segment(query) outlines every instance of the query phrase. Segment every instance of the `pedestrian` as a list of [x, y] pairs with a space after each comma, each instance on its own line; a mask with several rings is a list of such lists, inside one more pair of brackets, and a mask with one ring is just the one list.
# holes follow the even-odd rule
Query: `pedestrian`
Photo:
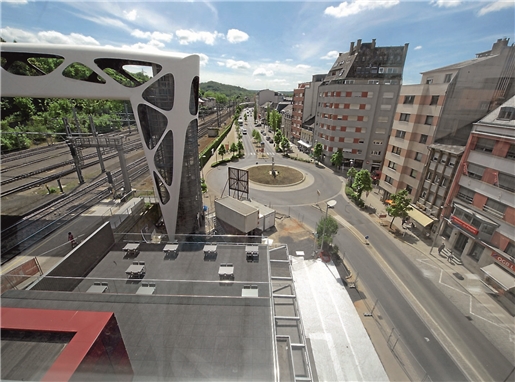
[[76, 244], [76, 242], [72, 233], [70, 232], [68, 232], [68, 240], [71, 244], [71, 246], [73, 249]]

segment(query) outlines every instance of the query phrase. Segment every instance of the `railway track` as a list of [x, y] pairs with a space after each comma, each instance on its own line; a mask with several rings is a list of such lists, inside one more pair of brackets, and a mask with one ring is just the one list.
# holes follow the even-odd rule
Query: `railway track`
[[[45, 237], [55, 231], [99, 202], [109, 196], [112, 193], [108, 187], [107, 179], [102, 178], [77, 190], [71, 194], [64, 196], [45, 206], [27, 214], [19, 221], [15, 224], [1, 231], [2, 240], [1, 243], [1, 264], [3, 264], [16, 256], [40, 241]], [[136, 179], [143, 174], [148, 174], [148, 166], [145, 158], [141, 158], [127, 166], [131, 181]], [[121, 177], [121, 169], [112, 173], [114, 177]], [[118, 181], [117, 186], [121, 185], [122, 181]]]
[[[3, 191], [1, 192], [0, 197], [4, 197], [10, 195], [36, 187], [40, 186], [76, 172], [75, 168], [71, 168], [33, 181], [12, 189]], [[74, 164], [74, 160], [70, 160], [54, 165], [40, 169], [8, 179], [2, 181], [0, 184], [2, 186], [19, 180], [28, 178], [42, 173], [52, 171], [58, 168]], [[127, 153], [143, 148], [141, 142], [136, 142], [128, 145], [124, 152]], [[97, 159], [81, 165], [81, 169], [87, 168], [99, 164], [100, 161]], [[115, 152], [102, 157], [104, 161], [117, 157], [119, 155]], [[97, 158], [96, 152], [85, 156], [84, 159]]]

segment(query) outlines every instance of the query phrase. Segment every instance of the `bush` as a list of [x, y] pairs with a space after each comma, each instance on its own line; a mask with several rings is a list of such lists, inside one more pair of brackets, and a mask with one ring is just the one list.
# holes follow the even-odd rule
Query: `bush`
[[231, 162], [232, 159], [230, 158], [226, 158], [224, 159], [223, 159], [217, 162], [214, 162], [211, 166], [211, 167], [215, 167], [221, 164]]

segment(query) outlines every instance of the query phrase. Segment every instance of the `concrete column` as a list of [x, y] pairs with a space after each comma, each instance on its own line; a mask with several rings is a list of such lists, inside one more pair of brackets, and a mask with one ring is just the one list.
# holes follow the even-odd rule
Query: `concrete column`
[[125, 159], [123, 147], [119, 146], [117, 149], [118, 154], [123, 178], [124, 182], [124, 188], [125, 194], [127, 194], [132, 190], [129, 176], [127, 168], [126, 159]]

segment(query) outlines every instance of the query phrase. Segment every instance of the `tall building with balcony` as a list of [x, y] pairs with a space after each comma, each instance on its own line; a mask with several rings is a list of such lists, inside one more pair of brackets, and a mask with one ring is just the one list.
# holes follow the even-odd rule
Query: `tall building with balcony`
[[[408, 191], [414, 203], [414, 208], [427, 216], [430, 220], [422, 218], [425, 223], [438, 218], [452, 180], [453, 167], [457, 162], [472, 128], [472, 124], [497, 107], [504, 100], [515, 93], [515, 46], [508, 46], [508, 39], [499, 39], [493, 45], [491, 50], [476, 54], [476, 58], [422, 73], [421, 84], [402, 86], [382, 171], [382, 176], [379, 184], [385, 201], [390, 195], [404, 189]], [[428, 168], [435, 165], [435, 157], [439, 158], [437, 168], [429, 171]], [[438, 192], [431, 191], [437, 186]]]
[[352, 42], [347, 53], [341, 52], [319, 88], [315, 124], [314, 142], [323, 144], [323, 154], [329, 157], [340, 148], [344, 152], [344, 163], [353, 162], [355, 167], [376, 170], [381, 169], [386, 150], [401, 86], [403, 70], [408, 48], [408, 43], [402, 46], [378, 47], [374, 38], [371, 43]]
[[466, 267], [480, 275], [499, 293], [500, 300], [515, 314], [515, 131], [515, 96], [475, 124], [464, 151], [462, 161], [452, 183], [443, 213], [444, 217], [440, 234], [444, 239], [445, 247], [461, 260]]
[[314, 118], [316, 112], [318, 89], [325, 77], [325, 74], [317, 74], [312, 76], [311, 82], [300, 83], [297, 89], [294, 89], [293, 94], [292, 127], [291, 142], [296, 143], [302, 148], [308, 150], [312, 147], [313, 128], [309, 129], [309, 123], [305, 126], [303, 126], [304, 123]]

